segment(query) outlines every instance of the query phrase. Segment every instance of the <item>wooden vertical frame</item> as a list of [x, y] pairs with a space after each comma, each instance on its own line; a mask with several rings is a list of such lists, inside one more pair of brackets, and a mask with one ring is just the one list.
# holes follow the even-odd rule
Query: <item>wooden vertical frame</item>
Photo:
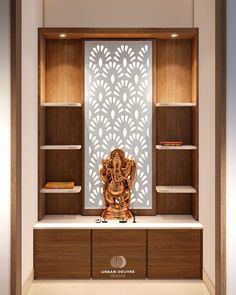
[[21, 295], [21, 0], [11, 0], [11, 295]]
[[198, 67], [199, 61], [199, 50], [198, 46], [199, 42], [199, 37], [200, 36], [196, 35], [193, 40], [192, 45], [192, 101], [196, 101], [196, 107], [192, 107], [192, 143], [196, 146], [198, 150], [192, 151], [192, 181], [193, 187], [195, 187], [197, 191], [196, 193], [192, 195], [192, 214], [195, 219], [199, 221], [199, 148], [200, 150], [199, 143], [199, 71]]
[[222, 0], [216, 0], [216, 6], [215, 15], [216, 19], [215, 36], [215, 53], [216, 57], [215, 64], [215, 90], [216, 96], [215, 125], [216, 132], [215, 145], [216, 148], [215, 153], [215, 162], [216, 171], [215, 175], [216, 191], [216, 225], [215, 223], [216, 231], [216, 257], [215, 255], [216, 263], [216, 295], [226, 295], [226, 1]]
[[156, 41], [157, 40], [153, 40], [152, 43], [152, 211], [149, 211], [154, 215], [156, 215], [157, 207], [157, 202], [156, 183], [156, 179], [157, 159], [157, 153], [156, 146], [157, 142], [156, 135], [156, 118], [157, 110], [156, 106], [157, 98], [156, 75], [157, 70], [156, 67], [157, 61], [156, 63], [157, 56]]
[[40, 189], [42, 188], [45, 183], [46, 177], [46, 151], [40, 149], [40, 146], [46, 144], [46, 113], [45, 108], [40, 106], [41, 102], [45, 102], [46, 91], [45, 90], [45, 73], [46, 69], [45, 44], [46, 42], [43, 36], [39, 36], [38, 39], [39, 46], [38, 51], [38, 75], [39, 79], [38, 88], [38, 135], [39, 133], [38, 140], [38, 219], [41, 220], [45, 216], [46, 212], [46, 198], [45, 194], [40, 193]]

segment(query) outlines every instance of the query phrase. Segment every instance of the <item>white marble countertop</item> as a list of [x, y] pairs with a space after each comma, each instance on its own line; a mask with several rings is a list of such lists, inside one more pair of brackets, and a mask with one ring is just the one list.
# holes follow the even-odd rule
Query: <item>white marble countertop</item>
[[42, 220], [38, 222], [34, 225], [34, 229], [202, 229], [203, 225], [199, 222], [194, 219], [191, 215], [168, 215], [146, 216], [136, 216], [136, 223], [133, 223], [133, 218], [126, 223], [121, 223], [117, 220], [110, 220], [106, 223], [95, 223], [96, 219], [100, 216], [92, 216], [70, 215], [46, 215]]

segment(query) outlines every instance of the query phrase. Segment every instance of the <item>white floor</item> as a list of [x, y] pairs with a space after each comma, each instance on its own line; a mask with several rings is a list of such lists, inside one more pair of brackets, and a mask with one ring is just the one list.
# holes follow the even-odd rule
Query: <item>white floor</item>
[[205, 285], [202, 281], [198, 280], [189, 281], [162, 281], [150, 280], [146, 281], [144, 280], [140, 281], [136, 280], [132, 281], [110, 281], [98, 280], [100, 281], [93, 280], [85, 281], [83, 280], [79, 281], [75, 281], [35, 281], [32, 285], [27, 295], [97, 295], [101, 294], [118, 295], [127, 295], [125, 294], [134, 295], [203, 295], [210, 295]]

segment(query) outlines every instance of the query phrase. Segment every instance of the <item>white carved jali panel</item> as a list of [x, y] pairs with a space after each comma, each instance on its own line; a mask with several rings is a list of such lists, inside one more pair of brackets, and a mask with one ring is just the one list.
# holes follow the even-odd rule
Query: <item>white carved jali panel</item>
[[152, 41], [85, 41], [85, 158], [85, 209], [94, 209], [103, 207], [102, 183], [99, 173], [99, 168], [103, 158], [107, 158], [111, 151], [116, 148], [120, 148], [124, 150], [126, 155], [135, 159], [137, 166], [136, 179], [132, 188], [131, 208], [140, 209], [150, 209], [152, 206]]

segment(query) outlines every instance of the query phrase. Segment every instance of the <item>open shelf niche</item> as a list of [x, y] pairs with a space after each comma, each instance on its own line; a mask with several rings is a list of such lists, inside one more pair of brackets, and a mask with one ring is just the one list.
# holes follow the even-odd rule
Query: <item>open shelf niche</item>
[[[199, 216], [198, 207], [198, 102], [198, 37], [196, 34], [192, 39], [180, 40], [157, 40], [156, 45], [157, 50], [156, 77], [156, 178], [156, 187], [157, 199], [156, 206], [157, 214], [191, 214], [197, 221]], [[182, 141], [184, 145], [178, 146], [164, 146], [159, 143], [167, 141]]]
[[[39, 62], [40, 92], [39, 101], [39, 144], [38, 148], [39, 154], [39, 198], [38, 215], [40, 221], [46, 214], [81, 214], [82, 210], [83, 190], [83, 122], [82, 67], [81, 40], [71, 40], [49, 39], [40, 36], [39, 53], [40, 51]], [[47, 182], [66, 182], [74, 181], [75, 185], [73, 189], [45, 189], [44, 187]]]

